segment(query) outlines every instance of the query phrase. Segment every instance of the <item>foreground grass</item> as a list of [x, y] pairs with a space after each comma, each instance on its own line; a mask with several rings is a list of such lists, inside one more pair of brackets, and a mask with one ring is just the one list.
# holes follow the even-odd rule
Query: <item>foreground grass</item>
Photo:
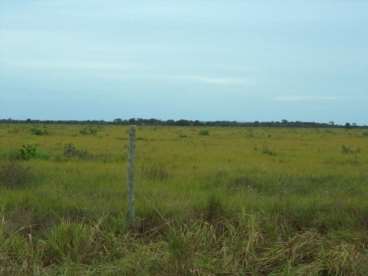
[[[368, 137], [360, 130], [210, 128], [205, 132], [198, 128], [148, 127], [138, 128], [137, 165], [137, 223], [129, 228], [125, 223], [126, 203], [126, 185], [125, 180], [127, 132], [125, 127], [105, 127], [86, 132], [82, 126], [47, 126], [47, 135], [34, 135], [29, 125], [0, 125], [0, 164], [5, 167], [23, 144], [37, 144], [40, 154], [27, 161], [13, 161], [31, 173], [19, 178], [24, 185], [0, 187], [0, 274], [97, 275], [247, 275], [366, 275], [368, 271], [368, 213], [367, 189]], [[71, 143], [81, 150], [74, 155], [64, 155], [65, 145]], [[2, 183], [9, 180], [3, 175]]]

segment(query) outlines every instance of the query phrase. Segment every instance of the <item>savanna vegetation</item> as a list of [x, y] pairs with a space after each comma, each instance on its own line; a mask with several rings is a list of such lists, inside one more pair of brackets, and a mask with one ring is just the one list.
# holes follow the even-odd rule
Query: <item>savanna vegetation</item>
[[130, 226], [126, 224], [127, 190], [126, 179], [128, 126], [116, 125], [10, 124], [2, 123], [0, 130], [0, 274], [7, 275], [368, 275], [368, 135], [366, 129], [336, 128], [290, 128], [185, 126], [138, 126], [137, 131], [136, 190], [136, 223]]

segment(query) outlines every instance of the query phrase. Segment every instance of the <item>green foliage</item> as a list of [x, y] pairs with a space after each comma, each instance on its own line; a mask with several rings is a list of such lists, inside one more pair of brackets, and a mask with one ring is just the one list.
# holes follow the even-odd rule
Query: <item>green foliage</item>
[[20, 159], [25, 160], [29, 160], [35, 158], [37, 155], [37, 145], [30, 144], [26, 144], [22, 146], [22, 147], [19, 151], [19, 155]]
[[40, 150], [38, 146], [34, 144], [24, 144], [15, 156], [13, 154], [13, 158], [27, 161], [33, 159], [42, 159], [47, 160], [49, 157], [48, 153], [44, 151]]

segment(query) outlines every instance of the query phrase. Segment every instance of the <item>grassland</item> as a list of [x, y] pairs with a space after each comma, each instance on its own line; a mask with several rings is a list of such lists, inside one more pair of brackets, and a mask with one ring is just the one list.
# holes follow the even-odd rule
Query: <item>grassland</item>
[[151, 127], [137, 127], [136, 191], [136, 224], [130, 227], [125, 223], [126, 206], [127, 128], [122, 126], [35, 125], [2, 124], [0, 130], [0, 274], [7, 275], [368, 275], [368, 134], [367, 130], [323, 129], [238, 128]]

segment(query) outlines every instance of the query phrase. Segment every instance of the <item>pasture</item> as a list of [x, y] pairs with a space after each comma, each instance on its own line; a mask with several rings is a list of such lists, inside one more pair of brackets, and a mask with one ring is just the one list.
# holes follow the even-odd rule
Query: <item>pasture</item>
[[257, 275], [368, 275], [368, 131], [360, 129], [244, 128], [163, 127], [137, 126], [136, 177], [136, 224], [131, 226], [126, 225], [127, 191], [127, 158], [128, 128], [123, 126], [0, 124], [0, 274], [9, 275]]

